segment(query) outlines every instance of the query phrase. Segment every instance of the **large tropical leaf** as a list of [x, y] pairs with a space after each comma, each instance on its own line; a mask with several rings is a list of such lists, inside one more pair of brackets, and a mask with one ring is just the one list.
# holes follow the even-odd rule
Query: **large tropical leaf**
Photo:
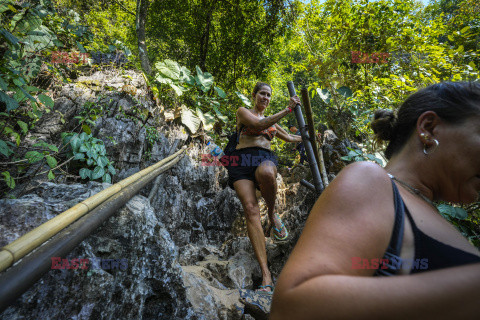
[[196, 133], [200, 125], [201, 121], [193, 112], [184, 105], [182, 105], [181, 110], [181, 120], [182, 124], [186, 126], [192, 134]]
[[321, 98], [324, 102], [324, 103], [329, 104], [330, 102], [331, 97], [330, 92], [326, 89], [317, 88], [317, 92]]
[[351, 89], [345, 86], [343, 86], [339, 88], [338, 87], [337, 91], [339, 94], [346, 98], [353, 96], [351, 95], [353, 94]]
[[212, 75], [210, 73], [206, 72], [202, 72], [202, 71], [197, 65], [196, 67], [197, 75], [195, 79], [197, 83], [200, 87], [203, 92], [205, 92], [209, 91], [212, 85], [213, 85], [214, 79]]
[[181, 69], [177, 62], [167, 59], [163, 61], [161, 61], [156, 63], [155, 66], [160, 73], [164, 76], [170, 79], [175, 80], [180, 80], [180, 77]]
[[[21, 33], [26, 33], [30, 31], [32, 31], [40, 27], [42, 23], [42, 19], [36, 14], [35, 10], [27, 10], [29, 11], [24, 11], [16, 15], [12, 20], [12, 22], [16, 23], [15, 30]], [[15, 18], [18, 16], [17, 20]]]
[[206, 131], [208, 131], [212, 130], [215, 123], [215, 119], [213, 115], [208, 112], [207, 113], [203, 113], [197, 106], [196, 112], [198, 116], [202, 122], [204, 127]]
[[58, 38], [45, 26], [41, 25], [35, 30], [28, 32], [24, 40], [25, 44], [24, 49], [27, 52], [31, 52], [40, 51], [45, 49], [55, 47], [54, 42]]

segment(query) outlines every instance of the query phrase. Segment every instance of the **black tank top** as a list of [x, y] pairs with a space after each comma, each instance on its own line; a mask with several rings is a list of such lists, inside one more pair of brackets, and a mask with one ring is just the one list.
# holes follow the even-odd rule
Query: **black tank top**
[[[388, 276], [397, 275], [401, 269], [406, 268], [410, 269], [412, 274], [426, 271], [430, 271], [445, 268], [459, 266], [472, 263], [480, 262], [480, 256], [475, 255], [456, 248], [436, 240], [422, 232], [416, 225], [409, 211], [405, 206], [403, 201], [395, 184], [392, 179], [393, 192], [394, 194], [395, 220], [391, 240], [383, 258], [389, 261], [378, 268], [374, 275], [377, 276]], [[403, 260], [399, 257], [403, 241], [404, 226], [404, 222], [405, 212], [411, 224], [414, 236], [415, 255], [412, 261]]]

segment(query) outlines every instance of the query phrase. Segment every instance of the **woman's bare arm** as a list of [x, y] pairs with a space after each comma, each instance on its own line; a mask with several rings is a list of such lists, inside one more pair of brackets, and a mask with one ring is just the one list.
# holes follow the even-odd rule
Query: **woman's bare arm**
[[389, 242], [394, 222], [393, 195], [391, 182], [383, 169], [373, 163], [356, 163], [346, 167], [332, 182], [317, 201], [310, 214], [303, 232], [281, 274], [275, 289], [270, 319], [334, 319], [411, 318], [446, 319], [454, 316], [467, 319], [480, 315], [480, 263], [411, 275], [388, 277], [371, 277], [376, 269], [364, 269], [352, 268], [352, 258], [372, 259], [382, 258]]
[[[290, 109], [286, 108], [279, 112], [273, 115], [260, 119], [254, 115], [247, 109], [244, 107], [240, 107], [237, 111], [237, 117], [241, 123], [249, 127], [251, 127], [257, 130], [262, 130], [267, 128], [277, 123], [282, 118], [290, 113]], [[293, 109], [299, 102], [299, 98], [296, 96], [290, 98], [289, 107]]]
[[276, 124], [275, 124], [277, 131], [277, 137], [287, 142], [301, 142], [302, 140], [302, 138], [301, 137], [296, 135], [292, 135], [285, 131], [280, 125]]

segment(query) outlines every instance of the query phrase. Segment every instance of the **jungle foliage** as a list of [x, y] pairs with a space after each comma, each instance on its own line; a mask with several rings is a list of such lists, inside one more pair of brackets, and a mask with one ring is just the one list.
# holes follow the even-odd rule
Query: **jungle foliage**
[[[293, 80], [298, 87], [308, 87], [316, 124], [323, 123], [335, 131], [339, 137], [354, 140], [362, 146], [362, 150], [352, 150], [344, 160], [378, 160], [375, 155], [382, 147], [374, 142], [368, 125], [374, 110], [379, 108], [396, 109], [409, 94], [432, 83], [448, 80], [478, 81], [480, 62], [480, 6], [477, 0], [447, 0], [431, 1], [427, 7], [415, 0], [313, 0], [309, 1], [257, 0], [172, 0], [154, 1], [142, 0], [146, 5], [145, 42], [152, 73], [144, 75], [153, 97], [161, 105], [165, 118], [179, 118], [191, 135], [209, 134], [221, 145], [226, 134], [234, 128], [236, 108], [249, 102], [250, 92], [257, 80], [272, 84], [273, 96], [268, 113], [274, 113], [284, 108], [288, 100], [286, 81]], [[78, 60], [65, 64], [52, 64], [52, 54], [59, 50], [76, 54], [97, 52], [114, 53], [123, 52], [129, 59], [129, 66], [141, 69], [136, 19], [138, 12], [137, 0], [34, 0], [26, 1], [0, 0], [0, 173], [5, 187], [13, 188], [16, 182], [25, 178], [30, 164], [42, 161], [49, 165], [48, 177], [52, 179], [62, 172], [60, 167], [73, 156], [84, 169], [81, 173], [82, 178], [97, 178], [110, 181], [115, 170], [103, 153], [102, 143], [91, 136], [85, 121], [81, 122], [76, 133], [65, 133], [65, 145], [54, 146], [43, 142], [27, 145], [25, 141], [30, 131], [44, 114], [53, 110], [54, 96], [39, 79], [47, 73], [59, 81], [68, 82], [82, 67]], [[463, 208], [477, 214], [476, 218], [465, 221], [463, 213], [443, 207], [442, 211], [468, 230], [478, 229], [478, 205]], [[274, 149], [290, 155], [284, 162], [290, 166], [293, 162], [292, 146], [277, 140], [273, 145]], [[293, 115], [282, 120], [281, 126], [294, 121]], [[22, 147], [26, 150], [19, 155], [12, 151]], [[81, 163], [82, 152], [85, 160]]]

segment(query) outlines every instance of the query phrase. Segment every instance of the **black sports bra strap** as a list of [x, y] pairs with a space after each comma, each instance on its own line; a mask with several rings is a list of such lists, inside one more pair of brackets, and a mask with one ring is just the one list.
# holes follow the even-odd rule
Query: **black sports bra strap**
[[398, 190], [393, 180], [391, 180], [393, 189], [394, 197], [395, 219], [393, 230], [389, 245], [389, 252], [397, 256], [400, 256], [401, 248], [403, 242], [404, 226], [405, 209], [404, 204], [401, 198]]

